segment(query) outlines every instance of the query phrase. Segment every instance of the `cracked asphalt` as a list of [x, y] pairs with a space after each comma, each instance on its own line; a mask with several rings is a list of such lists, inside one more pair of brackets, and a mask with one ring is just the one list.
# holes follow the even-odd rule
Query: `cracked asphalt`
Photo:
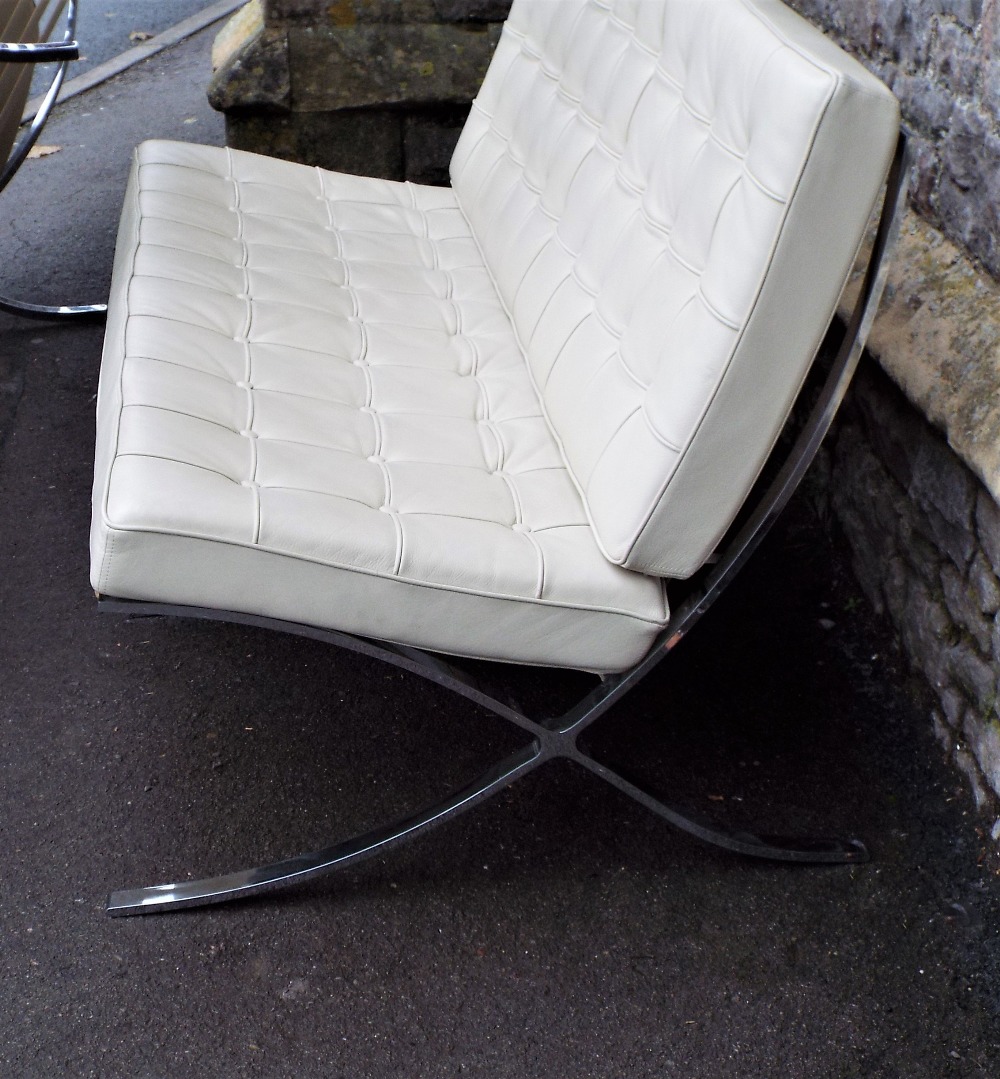
[[[597, 727], [592, 747], [672, 801], [740, 828], [863, 836], [874, 854], [867, 866], [815, 870], [755, 863], [699, 845], [572, 766], [547, 765], [486, 806], [383, 859], [274, 897], [160, 917], [110, 920], [102, 909], [111, 889], [241, 867], [311, 849], [440, 797], [516, 744], [518, 732], [429, 684], [316, 643], [243, 627], [98, 615], [88, 584], [87, 541], [100, 329], [0, 319], [0, 850], [4, 851], [0, 914], [0, 1065], [5, 1076], [158, 1078], [167, 1076], [362, 1077], [759, 1077], [960, 1079], [1000, 1074], [1000, 878], [963, 779], [943, 765], [924, 698], [883, 627], [868, 611], [809, 484], [741, 578], [671, 658]], [[205, 103], [211, 29], [61, 107], [43, 138], [61, 151], [27, 165], [2, 198], [3, 290], [39, 301], [96, 301], [106, 293], [117, 217], [132, 146], [146, 136], [223, 142], [223, 122]], [[546, 702], [575, 688], [574, 676], [509, 672], [518, 693]]]

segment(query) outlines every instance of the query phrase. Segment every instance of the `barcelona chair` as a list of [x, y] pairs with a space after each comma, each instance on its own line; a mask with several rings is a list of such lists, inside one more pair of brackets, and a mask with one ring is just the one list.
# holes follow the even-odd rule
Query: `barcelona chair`
[[[802, 477], [842, 398], [873, 318], [904, 193], [906, 154], [894, 95], [808, 23], [775, 0], [517, 0], [452, 159], [450, 189], [345, 175], [222, 148], [155, 142], [137, 148], [121, 217], [99, 394], [92, 538], [92, 583], [106, 611], [229, 620], [329, 641], [418, 673], [521, 728], [524, 745], [446, 799], [382, 828], [279, 863], [220, 876], [113, 893], [108, 911], [119, 916], [213, 903], [305, 880], [389, 849], [477, 805], [553, 758], [568, 758], [688, 833], [741, 854], [801, 862], [854, 863], [867, 857], [860, 841], [765, 838], [690, 819], [589, 754], [579, 736], [676, 646], [749, 556]], [[559, 719], [538, 719], [487, 693], [451, 657], [579, 669], [599, 675], [591, 692]], [[758, 480], [779, 440], [874, 218], [880, 222], [846, 334], [813, 409], [761, 494]], [[674, 580], [686, 596], [669, 610]]]
[[[78, 45], [74, 39], [77, 10], [76, 0], [0, 0], [0, 193], [8, 185], [33, 148], [55, 103], [69, 63], [79, 57]], [[102, 304], [70, 306], [41, 305], [0, 297], [0, 310], [30, 318], [99, 321], [105, 317], [106, 306]], [[48, 85], [42, 94], [37, 108], [28, 118], [22, 115], [27, 104], [34, 70], [39, 63], [52, 68]], [[47, 40], [62, 27], [63, 33], [61, 40]]]

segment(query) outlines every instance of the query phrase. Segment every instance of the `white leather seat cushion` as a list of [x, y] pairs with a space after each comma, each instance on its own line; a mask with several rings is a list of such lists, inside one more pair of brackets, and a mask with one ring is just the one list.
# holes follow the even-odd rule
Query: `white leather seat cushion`
[[465, 655], [602, 670], [625, 669], [645, 652], [668, 616], [661, 581], [610, 565], [595, 543], [583, 506], [543, 417], [518, 344], [452, 191], [341, 175], [225, 149], [156, 142], [139, 147], [123, 209], [100, 388], [92, 545], [92, 584], [100, 594], [252, 612]]

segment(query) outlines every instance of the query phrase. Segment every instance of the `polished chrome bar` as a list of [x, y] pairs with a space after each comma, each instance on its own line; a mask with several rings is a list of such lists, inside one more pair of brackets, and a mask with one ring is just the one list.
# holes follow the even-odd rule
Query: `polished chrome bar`
[[863, 842], [857, 839], [764, 836], [741, 832], [730, 832], [671, 807], [632, 781], [591, 757], [581, 753], [573, 758], [589, 770], [678, 829], [707, 844], [738, 854], [766, 860], [807, 864], [857, 864], [869, 861], [869, 854]]
[[517, 751], [496, 764], [471, 783], [443, 800], [397, 823], [375, 829], [327, 848], [262, 867], [195, 881], [181, 882], [115, 892], [109, 899], [107, 913], [117, 916], [159, 912], [212, 904], [245, 897], [309, 879], [375, 855], [457, 816], [503, 790], [518, 778], [537, 767], [543, 760], [536, 742]]
[[0, 297], [0, 310], [26, 318], [40, 320], [65, 319], [87, 322], [103, 322], [107, 315], [107, 305], [100, 304], [69, 306], [65, 305], [52, 306], [31, 304], [17, 300]]
[[0, 62], [29, 63], [41, 63], [57, 61], [70, 61], [79, 59], [79, 45], [74, 39], [69, 41], [40, 43], [8, 43], [0, 42]]

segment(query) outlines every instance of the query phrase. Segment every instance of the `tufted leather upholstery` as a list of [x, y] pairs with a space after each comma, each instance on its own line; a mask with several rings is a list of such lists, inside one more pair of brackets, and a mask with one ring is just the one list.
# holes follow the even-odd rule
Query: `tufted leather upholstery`
[[453, 182], [517, 332], [535, 385], [582, 496], [602, 550], [611, 561], [650, 573], [687, 577], [710, 555], [764, 462], [830, 319], [888, 165], [899, 124], [898, 106], [889, 91], [803, 20], [773, 0], [636, 0], [618, 3], [517, 3], [452, 162]]
[[147, 142], [137, 152], [122, 213], [100, 390], [91, 579], [98, 593], [258, 613], [466, 655], [603, 670], [622, 670], [641, 658], [668, 618], [661, 575], [691, 572], [710, 552], [759, 469], [829, 318], [885, 171], [898, 120], [892, 96], [794, 15], [763, 0], [669, 0], [608, 6], [595, 0], [519, 0], [454, 158], [452, 191], [352, 177], [218, 148]]
[[250, 611], [484, 656], [512, 651], [540, 661], [608, 668], [642, 653], [667, 614], [660, 582], [612, 566], [601, 556], [527, 376], [523, 359], [451, 191], [340, 175], [223, 149], [147, 142], [139, 149], [125, 207], [99, 403], [99, 452], [94, 529], [94, 588], [119, 597], [144, 597]]

